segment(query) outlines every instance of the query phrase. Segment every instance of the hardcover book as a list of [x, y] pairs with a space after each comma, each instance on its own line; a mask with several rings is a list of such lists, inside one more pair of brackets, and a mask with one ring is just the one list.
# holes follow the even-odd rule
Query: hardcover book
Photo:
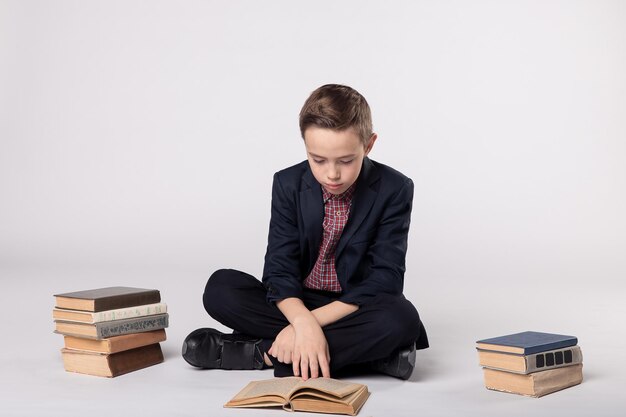
[[57, 320], [83, 322], [84, 323], [92, 323], [124, 319], [129, 318], [146, 316], [167, 313], [167, 305], [164, 303], [156, 303], [154, 304], [149, 304], [104, 311], [96, 312], [56, 308], [53, 311], [53, 319]]
[[159, 290], [117, 286], [119, 287], [109, 287], [82, 291], [59, 294], [55, 294], [56, 306], [58, 308], [97, 312], [141, 305], [157, 303], [161, 301]]
[[321, 413], [356, 415], [369, 396], [369, 392], [366, 385], [327, 378], [320, 378], [304, 380], [298, 377], [285, 377], [251, 382], [223, 407], [280, 407], [289, 411], [301, 411]]
[[539, 352], [563, 348], [576, 345], [578, 341], [576, 337], [549, 333], [545, 333], [530, 331], [476, 341], [478, 349], [527, 355]]
[[166, 340], [166, 334], [164, 329], [139, 333], [134, 333], [98, 340], [72, 336], [64, 336], [65, 348], [67, 349], [78, 350], [101, 353], [115, 353], [132, 349], [157, 343], [162, 342]]
[[61, 349], [65, 369], [66, 371], [106, 377], [114, 377], [163, 362], [163, 355], [159, 343], [150, 345], [113, 354], [105, 354], [66, 349]]
[[579, 345], [566, 348], [553, 350], [526, 355], [507, 353], [478, 349], [479, 362], [480, 366], [517, 373], [524, 374], [556, 368], [574, 365], [582, 363], [582, 353]]
[[132, 333], [145, 332], [162, 329], [168, 327], [168, 321], [169, 315], [165, 312], [164, 314], [112, 321], [93, 323], [92, 324], [75, 322], [61, 321], [57, 320], [55, 332], [65, 335], [83, 337], [95, 339], [102, 339]]
[[536, 372], [525, 375], [487, 368], [483, 368], [485, 385], [488, 389], [518, 394], [534, 397], [538, 397], [564, 389], [581, 383], [583, 378], [582, 373], [582, 364]]

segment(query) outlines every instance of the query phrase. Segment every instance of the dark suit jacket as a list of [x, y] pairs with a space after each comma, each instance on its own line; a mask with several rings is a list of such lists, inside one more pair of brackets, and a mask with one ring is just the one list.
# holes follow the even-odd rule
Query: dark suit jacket
[[[348, 303], [361, 305], [380, 293], [402, 295], [408, 235], [413, 194], [413, 184], [410, 179], [392, 168], [365, 158], [357, 182], [349, 218], [335, 251], [337, 277], [343, 290], [339, 300]], [[263, 282], [268, 290], [268, 301], [274, 302], [290, 297], [301, 297], [303, 289], [302, 283], [312, 269], [317, 259], [323, 235], [322, 226], [324, 211], [321, 187], [312, 174], [308, 162], [305, 161], [275, 174], [273, 183], [271, 217], [263, 277]]]

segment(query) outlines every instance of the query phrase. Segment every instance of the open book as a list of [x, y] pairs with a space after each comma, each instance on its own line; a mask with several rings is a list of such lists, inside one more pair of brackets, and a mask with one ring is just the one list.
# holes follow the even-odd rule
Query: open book
[[320, 378], [304, 380], [299, 377], [285, 377], [251, 382], [227, 403], [223, 407], [281, 407], [289, 411], [302, 411], [324, 413], [356, 415], [369, 396], [367, 386], [361, 384], [327, 378]]

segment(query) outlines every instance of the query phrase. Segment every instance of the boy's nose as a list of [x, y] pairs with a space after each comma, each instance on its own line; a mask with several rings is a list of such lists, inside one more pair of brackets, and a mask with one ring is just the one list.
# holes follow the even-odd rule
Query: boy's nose
[[340, 177], [340, 170], [336, 168], [333, 167], [328, 170], [327, 175], [328, 179], [333, 180], [338, 180]]

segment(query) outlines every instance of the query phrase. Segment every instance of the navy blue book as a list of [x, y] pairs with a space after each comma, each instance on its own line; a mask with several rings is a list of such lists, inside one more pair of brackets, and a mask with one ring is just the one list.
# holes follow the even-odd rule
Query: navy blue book
[[576, 337], [572, 336], [529, 331], [476, 341], [478, 350], [479, 349], [511, 353], [525, 355], [551, 350], [563, 348], [576, 345], [578, 341]]

